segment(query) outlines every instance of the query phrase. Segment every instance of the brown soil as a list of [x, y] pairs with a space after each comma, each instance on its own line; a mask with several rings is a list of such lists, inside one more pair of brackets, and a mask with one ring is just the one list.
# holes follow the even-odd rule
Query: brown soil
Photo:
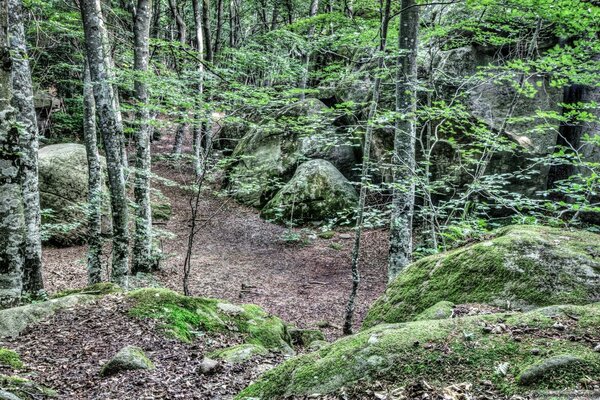
[[[193, 295], [221, 298], [240, 303], [254, 303], [292, 323], [304, 327], [329, 324], [325, 331], [330, 338], [338, 337], [341, 333], [345, 305], [350, 291], [350, 254], [353, 240], [341, 238], [339, 233], [332, 239], [313, 239], [307, 244], [288, 244], [282, 239], [287, 228], [263, 221], [255, 210], [209, 193], [202, 198], [199, 217], [202, 228], [195, 240], [190, 287]], [[163, 251], [167, 256], [155, 278], [159, 284], [178, 291], [182, 291], [182, 266], [184, 262], [190, 214], [189, 193], [179, 187], [156, 183], [157, 187], [170, 199], [174, 214], [168, 222], [155, 226], [175, 236], [162, 241]], [[386, 276], [387, 232], [382, 230], [365, 231], [360, 265], [362, 276], [356, 307], [356, 326], [360, 323], [369, 305], [385, 290]], [[44, 275], [46, 287], [51, 293], [65, 289], [86, 286], [85, 245], [67, 248], [44, 248]], [[154, 163], [153, 172], [161, 177], [181, 183], [189, 182], [190, 175], [186, 168], [176, 168], [170, 163], [159, 161]], [[154, 145], [155, 154], [167, 154], [172, 144], [166, 139]], [[106, 260], [111, 257], [107, 248]]]

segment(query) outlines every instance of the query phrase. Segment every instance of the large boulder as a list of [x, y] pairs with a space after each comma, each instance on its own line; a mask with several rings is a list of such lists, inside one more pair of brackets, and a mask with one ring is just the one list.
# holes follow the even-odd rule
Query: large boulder
[[271, 220], [300, 222], [315, 221], [320, 221], [335, 217], [338, 213], [351, 212], [357, 203], [357, 196], [353, 185], [327, 160], [315, 159], [301, 164], [291, 180], [281, 188], [272, 200], [262, 209], [262, 216]]
[[368, 327], [383, 322], [389, 323], [407, 321], [440, 301], [449, 301], [455, 303], [483, 303], [512, 308], [528, 308], [557, 304], [584, 304], [600, 301], [600, 235], [585, 231], [578, 231], [536, 226], [510, 226], [500, 230], [494, 238], [458, 249], [424, 258], [408, 266], [388, 287], [385, 293], [374, 304], [365, 318], [364, 325]]
[[[46, 146], [40, 149], [38, 154], [39, 164], [39, 181], [40, 203], [42, 209], [51, 211], [49, 215], [45, 213], [42, 222], [45, 226], [47, 235], [45, 239], [63, 244], [75, 243], [84, 241], [86, 232], [84, 221], [85, 207], [87, 203], [88, 181], [88, 166], [85, 145], [70, 143], [66, 143]], [[108, 212], [108, 197], [104, 196], [104, 209]], [[101, 157], [101, 163], [105, 171], [106, 163], [104, 157]], [[106, 185], [103, 181], [104, 193], [107, 193]], [[105, 227], [109, 220], [104, 217]]]
[[136, 346], [128, 345], [121, 349], [115, 356], [102, 366], [100, 373], [103, 376], [109, 376], [122, 371], [139, 370], [151, 370], [155, 368], [154, 364], [146, 355], [142, 349]]
[[[386, 394], [394, 393], [392, 398], [405, 399], [428, 398], [486, 398], [503, 399], [516, 394], [527, 397], [529, 393], [545, 389], [558, 390], [568, 398], [578, 389], [600, 377], [600, 353], [593, 352], [593, 344], [576, 338], [587, 337], [591, 343], [600, 340], [600, 303], [584, 306], [558, 306], [522, 313], [481, 315], [450, 319], [417, 321], [398, 324], [383, 324], [339, 340], [316, 351], [289, 360], [268, 372], [238, 395], [236, 400], [297, 398], [389, 398]], [[426, 382], [420, 393], [411, 395], [410, 387]], [[595, 398], [591, 391], [582, 393], [576, 398]]]
[[356, 161], [353, 147], [348, 141], [344, 134], [338, 132], [333, 124], [333, 120], [327, 107], [318, 99], [306, 99], [283, 108], [270, 118], [264, 120], [254, 129], [244, 136], [236, 147], [232, 155], [234, 162], [228, 168], [229, 187], [238, 201], [257, 207], [264, 206], [284, 183], [291, 178], [297, 166], [308, 159], [321, 158], [328, 160], [347, 176], [351, 176]]
[[[86, 150], [84, 145], [72, 143], [65, 143], [46, 146], [40, 149], [38, 154], [39, 162], [39, 180], [40, 202], [41, 208], [46, 211], [42, 220], [44, 235], [44, 240], [63, 245], [67, 245], [84, 242], [87, 234], [85, 219], [88, 191], [88, 168]], [[151, 193], [151, 204], [154, 219], [169, 219], [172, 211], [169, 199], [158, 190], [153, 189]], [[109, 191], [103, 173], [102, 194], [103, 207], [102, 225], [103, 233], [107, 234], [111, 232]], [[103, 172], [107, 171], [105, 157], [99, 156]]]

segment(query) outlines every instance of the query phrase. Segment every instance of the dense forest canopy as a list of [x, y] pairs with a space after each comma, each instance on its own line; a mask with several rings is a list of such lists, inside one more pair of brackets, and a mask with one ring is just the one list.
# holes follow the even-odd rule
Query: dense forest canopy
[[[492, 398], [507, 398], [533, 382], [543, 388], [572, 388], [598, 390], [600, 365], [597, 333], [600, 267], [600, 119], [600, 3], [591, 0], [0, 0], [0, 307], [0, 337], [21, 335], [27, 326], [96, 295], [100, 302], [117, 301], [125, 325], [133, 318], [159, 320], [170, 335], [187, 343], [219, 331], [212, 357], [234, 364], [276, 353], [273, 365], [299, 351], [308, 353], [269, 372], [245, 389], [262, 371], [244, 369], [243, 378], [219, 394], [241, 398], [273, 398], [328, 393], [359, 399], [388, 390], [385, 398], [413, 398], [436, 390], [424, 380], [455, 381], [425, 353], [405, 358], [403, 371], [392, 358], [412, 348], [400, 328], [381, 324], [405, 323], [417, 353], [422, 343], [446, 343], [449, 365], [462, 366], [461, 350], [469, 361], [492, 360], [497, 366], [481, 369]], [[319, 311], [339, 322], [318, 321], [330, 339], [363, 331], [326, 347], [321, 331], [296, 329], [254, 305], [235, 306], [236, 297], [255, 296], [258, 304], [314, 328]], [[155, 369], [138, 346], [120, 346], [121, 350], [93, 379], [110, 376], [134, 358], [135, 369]], [[568, 349], [569, 357], [556, 350], [533, 368], [531, 358], [540, 354], [537, 331]], [[523, 347], [518, 350], [493, 339], [470, 340], [483, 324], [485, 333], [508, 333]], [[230, 376], [232, 372], [208, 357], [201, 357], [200, 374]], [[587, 380], [538, 371], [548, 367], [580, 367]], [[1, 381], [0, 388], [27, 398], [38, 398]], [[461, 337], [444, 318], [464, 318]], [[21, 304], [28, 322], [14, 322], [13, 308]], [[394, 380], [372, 383], [383, 369], [394, 376]], [[61, 263], [73, 265], [74, 277], [54, 269]], [[457, 367], [456, 379], [470, 380], [472, 371]], [[347, 352], [371, 353], [366, 360], [347, 357]], [[535, 320], [546, 321], [529, 330], [518, 328]], [[419, 321], [433, 321], [431, 330], [424, 333]], [[408, 384], [414, 373], [424, 379], [419, 385]], [[84, 284], [90, 286], [74, 296], [70, 289]], [[530, 311], [541, 306], [557, 306], [553, 311]], [[150, 326], [137, 327], [154, 339]], [[390, 388], [401, 381], [402, 396]], [[507, 310], [519, 315], [490, 317]], [[152, 346], [169, 347], [156, 337]], [[196, 295], [222, 297], [228, 301], [207, 299]], [[266, 293], [285, 300], [259, 298]], [[355, 384], [365, 377], [367, 390]], [[56, 374], [46, 380], [56, 385]]]

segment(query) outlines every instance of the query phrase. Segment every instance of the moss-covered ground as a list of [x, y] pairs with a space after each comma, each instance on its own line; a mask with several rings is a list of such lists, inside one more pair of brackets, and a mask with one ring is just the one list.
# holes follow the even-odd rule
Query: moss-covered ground
[[[451, 383], [470, 382], [477, 384], [486, 381], [491, 382], [498, 391], [507, 395], [543, 389], [569, 389], [585, 386], [586, 380], [600, 376], [600, 354], [592, 350], [591, 342], [600, 340], [600, 303], [587, 306], [557, 306], [521, 314], [495, 314], [453, 319], [416, 321], [411, 323], [381, 325], [337, 341], [319, 351], [294, 358], [267, 373], [256, 383], [247, 388], [236, 398], [243, 399], [255, 397], [263, 399], [279, 398], [285, 396], [333, 393], [341, 388], [355, 386], [361, 381], [388, 381], [400, 387], [424, 379], [434, 384], [447, 385]], [[580, 358], [582, 362], [568, 368], [552, 370], [528, 386], [519, 385], [519, 377], [524, 371], [550, 357], [565, 355]], [[507, 364], [505, 373], [497, 372], [502, 364]]]

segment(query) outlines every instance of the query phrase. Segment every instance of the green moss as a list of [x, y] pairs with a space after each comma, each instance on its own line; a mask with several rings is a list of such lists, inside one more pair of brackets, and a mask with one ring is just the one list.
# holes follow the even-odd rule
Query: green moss
[[376, 301], [365, 318], [364, 326], [369, 327], [381, 322], [400, 322], [407, 321], [440, 301], [449, 301], [457, 304], [474, 302], [495, 304], [501, 306], [533, 307], [555, 304], [585, 304], [594, 301], [594, 297], [600, 288], [597, 279], [589, 279], [593, 276], [600, 277], [600, 236], [587, 232], [569, 231], [546, 227], [526, 226], [512, 226], [500, 230], [494, 239], [421, 259], [410, 265], [391, 283], [383, 296]]
[[63, 297], [74, 294], [82, 294], [99, 295], [103, 295], [115, 293], [120, 293], [124, 291], [117, 285], [111, 282], [102, 282], [80, 289], [70, 289], [59, 292], [52, 297], [57, 298]]
[[451, 318], [453, 311], [454, 303], [446, 301], [441, 301], [423, 311], [414, 318], [414, 320], [427, 320], [440, 319]]
[[55, 391], [49, 388], [37, 384], [33, 381], [16, 376], [0, 375], [0, 388], [13, 394], [24, 400], [30, 400], [51, 397], [56, 397], [57, 395]]
[[[289, 352], [291, 341], [285, 324], [278, 318], [267, 313], [257, 305], [244, 305], [240, 308], [218, 300], [196, 297], [187, 297], [166, 289], [151, 289], [147, 288], [130, 292], [128, 296], [135, 301], [134, 306], [129, 310], [131, 315], [143, 318], [152, 318], [161, 320], [163, 329], [171, 335], [183, 341], [188, 342], [192, 341], [201, 331], [209, 333], [226, 332], [234, 332], [244, 334], [246, 343], [260, 345], [268, 349]], [[228, 309], [235, 310], [239, 309], [239, 312], [228, 312]]]
[[[569, 330], [559, 337], [550, 329], [545, 333], [539, 331], [538, 321], [544, 321], [547, 317], [544, 312], [536, 311], [518, 315], [497, 314], [440, 320], [417, 321], [408, 323], [380, 325], [368, 330], [341, 339], [315, 352], [294, 358], [266, 373], [255, 383], [240, 393], [236, 399], [256, 397], [265, 399], [332, 393], [343, 387], [347, 388], [360, 385], [362, 381], [379, 381], [401, 386], [423, 379], [434, 385], [447, 386], [453, 383], [491, 381], [498, 390], [507, 395], [527, 392], [532, 389], [573, 389], [584, 376], [600, 376], [600, 354], [590, 351], [589, 344], [570, 340], [571, 334], [578, 335], [585, 333], [595, 340], [600, 340], [600, 324], [592, 328], [579, 321], [598, 318], [600, 314], [598, 305], [557, 307], [560, 316], [554, 317], [554, 321], [570, 321]], [[577, 370], [559, 371], [526, 387], [519, 385], [518, 378], [525, 370], [546, 358], [567, 354], [582, 360]], [[498, 325], [502, 323], [508, 327], [504, 334], [491, 334], [481, 328], [485, 325]], [[497, 366], [504, 363], [509, 364], [506, 375], [496, 373]], [[568, 315], [574, 311], [581, 317], [575, 324]], [[520, 331], [519, 340], [515, 340], [511, 332]], [[533, 353], [532, 349], [542, 349]]]
[[333, 231], [329, 230], [331, 231], [327, 231], [321, 232], [317, 236], [323, 239], [330, 239], [334, 237], [335, 235], [335, 231]]
[[151, 204], [152, 216], [152, 220], [169, 220], [172, 215], [172, 207], [170, 203], [166, 202], [158, 203], [154, 202]]
[[4, 348], [0, 348], [0, 365], [9, 367], [13, 369], [20, 369], [24, 366], [21, 360], [19, 355], [15, 351], [8, 349]]

